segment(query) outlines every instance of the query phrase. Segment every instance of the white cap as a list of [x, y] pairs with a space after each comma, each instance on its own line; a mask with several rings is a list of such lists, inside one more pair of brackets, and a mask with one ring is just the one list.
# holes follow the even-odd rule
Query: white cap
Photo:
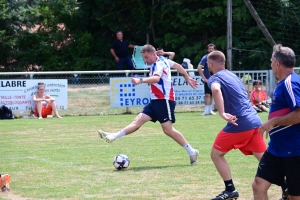
[[183, 61], [184, 62], [188, 63], [189, 65], [190, 63], [190, 59], [186, 58], [184, 58]]

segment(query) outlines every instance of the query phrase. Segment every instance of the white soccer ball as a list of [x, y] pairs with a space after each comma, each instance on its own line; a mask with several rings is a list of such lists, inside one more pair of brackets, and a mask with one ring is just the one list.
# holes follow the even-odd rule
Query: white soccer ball
[[119, 154], [115, 156], [113, 162], [114, 167], [118, 170], [124, 170], [128, 168], [130, 163], [130, 161], [128, 157], [126, 155], [122, 154]]

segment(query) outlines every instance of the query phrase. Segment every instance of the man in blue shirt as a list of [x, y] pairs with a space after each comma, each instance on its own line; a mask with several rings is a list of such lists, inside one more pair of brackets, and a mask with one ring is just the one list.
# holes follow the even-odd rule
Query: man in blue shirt
[[[216, 114], [212, 111], [212, 94], [211, 90], [208, 86], [208, 80], [210, 76], [210, 73], [207, 64], [207, 58], [208, 54], [205, 54], [207, 55], [203, 56], [198, 66], [198, 71], [200, 76], [201, 76], [204, 83], [204, 89], [205, 95], [204, 99], [205, 103], [205, 109], [202, 115], [202, 116], [207, 115], [212, 115]], [[207, 45], [207, 49], [208, 53], [209, 53], [215, 50], [215, 45], [211, 43]], [[204, 71], [202, 71], [202, 68], [204, 68]]]
[[120, 30], [116, 33], [117, 39], [112, 43], [110, 51], [113, 56], [114, 56], [115, 60], [117, 63], [117, 69], [120, 70], [124, 70], [124, 64], [128, 64], [127, 65], [130, 71], [131, 70], [133, 69], [133, 64], [131, 60], [128, 52], [128, 48], [134, 48], [135, 45], [129, 44], [129, 42], [128, 41], [123, 39], [123, 34]]
[[266, 137], [270, 136], [269, 145], [260, 162], [257, 171], [257, 173], [252, 186], [255, 200], [261, 200], [268, 199], [267, 192], [272, 183], [273, 184], [281, 185], [286, 177], [289, 199], [296, 200], [300, 200], [300, 78], [294, 71], [294, 66], [296, 61], [294, 51], [288, 47], [285, 47], [279, 44], [273, 47], [273, 53], [271, 59], [271, 68], [276, 78], [278, 78], [278, 84], [274, 91], [271, 104], [268, 121], [262, 124], [259, 131], [262, 136], [267, 131]]

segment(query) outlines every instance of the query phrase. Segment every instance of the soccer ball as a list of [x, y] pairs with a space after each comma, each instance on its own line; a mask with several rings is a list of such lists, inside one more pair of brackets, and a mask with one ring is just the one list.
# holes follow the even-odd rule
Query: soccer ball
[[128, 157], [126, 155], [122, 154], [119, 154], [115, 156], [113, 162], [114, 167], [118, 170], [124, 170], [128, 168], [130, 163], [130, 161]]

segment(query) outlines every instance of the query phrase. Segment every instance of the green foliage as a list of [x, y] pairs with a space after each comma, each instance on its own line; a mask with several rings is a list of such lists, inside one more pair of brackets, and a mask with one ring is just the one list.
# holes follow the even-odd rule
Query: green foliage
[[[206, 49], [207, 43], [214, 43], [218, 49], [226, 53], [227, 43], [227, 0], [212, 1], [184, 0], [169, 1], [165, 0], [88, 0], [55, 0], [51, 1], [39, 0], [13, 1], [0, 0], [0, 65], [5, 66], [4, 71], [19, 71], [28, 70], [28, 66], [32, 64], [42, 66], [44, 71], [69, 70], [113, 70], [117, 68], [110, 51], [110, 45], [116, 39], [115, 32], [119, 30], [123, 31], [125, 39], [136, 45], [152, 44], [156, 47], [162, 47], [167, 51], [174, 51], [176, 55], [174, 60], [180, 64], [184, 58], [189, 58], [196, 67], [202, 56], [207, 53]], [[268, 59], [271, 48], [261, 31], [242, 0], [233, 2], [233, 24], [232, 28], [233, 54], [233, 69], [268, 69], [269, 65]], [[278, 0], [274, 2], [263, 0], [265, 1], [251, 1], [277, 43], [290, 44], [290, 41], [297, 41], [300, 24], [300, 7], [296, 1], [287, 2]], [[300, 52], [298, 41], [291, 44], [296, 53]], [[276, 7], [277, 13], [270, 6]], [[274, 28], [280, 27], [281, 32]], [[249, 66], [242, 64], [247, 62]]]
[[[251, 1], [258, 14], [274, 40], [277, 44], [281, 43], [285, 46], [290, 46], [295, 52], [298, 56], [300, 52], [300, 41], [297, 39], [300, 32], [300, 5], [298, 1], [284, 1], [280, 0], [272, 1], [265, 0], [261, 1], [255, 0], [256, 1]], [[239, 61], [239, 63], [243, 63], [238, 69], [269, 69], [270, 65], [269, 59], [272, 53], [272, 47], [266, 39], [262, 32], [258, 27], [251, 15], [249, 20], [242, 10], [233, 11], [235, 20], [234, 24], [239, 28], [240, 35], [238, 39], [234, 44], [234, 49], [238, 49], [234, 53], [234, 57], [235, 67]], [[245, 10], [246, 15], [249, 10]], [[298, 61], [296, 66], [299, 66]], [[243, 64], [247, 63], [247, 65]]]

